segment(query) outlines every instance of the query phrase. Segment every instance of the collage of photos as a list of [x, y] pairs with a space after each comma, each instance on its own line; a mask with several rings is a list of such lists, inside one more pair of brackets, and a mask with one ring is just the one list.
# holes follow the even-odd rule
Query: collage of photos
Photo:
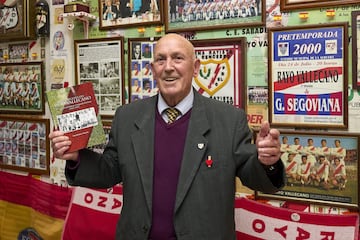
[[109, 61], [85, 62], [79, 63], [80, 73], [80, 83], [90, 82], [92, 83], [96, 98], [99, 106], [100, 112], [114, 112], [118, 106], [120, 106], [122, 102], [121, 95], [118, 93], [121, 93], [121, 75], [119, 63], [118, 61]]
[[130, 96], [131, 95], [130, 101], [134, 101], [152, 96], [158, 93], [158, 89], [157, 85], [156, 80], [153, 79], [151, 68], [151, 62], [153, 58], [152, 54], [155, 43], [150, 41], [148, 42], [139, 42], [133, 41], [131, 44], [131, 78], [130, 76], [131, 82]]
[[359, 141], [357, 136], [323, 135], [324, 136], [314, 135], [290, 134], [281, 133], [281, 153], [282, 151], [281, 159], [284, 163], [286, 174], [286, 185], [281, 194], [289, 196], [294, 195], [310, 199], [325, 200], [348, 203], [357, 203], [358, 199], [358, 193], [353, 189], [358, 189], [357, 185], [358, 177], [358, 169]]
[[23, 168], [42, 170], [47, 170], [48, 167], [46, 154], [46, 124], [41, 122], [30, 122], [20, 121], [0, 120], [0, 165], [4, 165], [4, 167]]
[[20, 110], [26, 112], [33, 112], [42, 111], [43, 107], [42, 96], [41, 94], [42, 90], [41, 69], [41, 65], [35, 64], [31, 65], [27, 64], [11, 64], [7, 65], [2, 63], [0, 66], [0, 110], [9, 111], [14, 111], [18, 112]]

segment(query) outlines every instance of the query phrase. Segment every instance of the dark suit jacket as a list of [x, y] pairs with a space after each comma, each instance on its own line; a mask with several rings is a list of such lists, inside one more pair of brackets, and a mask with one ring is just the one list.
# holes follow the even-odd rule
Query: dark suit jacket
[[[247, 118], [245, 112], [222, 102], [204, 97], [196, 92], [188, 129], [187, 136], [177, 189], [174, 223], [177, 239], [200, 240], [227, 240], [236, 238], [234, 227], [234, 211], [235, 175], [239, 176], [243, 184], [255, 190], [266, 192], [276, 191], [283, 183], [283, 166], [281, 162], [280, 177], [278, 187], [273, 185], [257, 158], [257, 150], [255, 145], [250, 144], [252, 134], [248, 127]], [[113, 120], [110, 141], [102, 157], [88, 150], [80, 150], [80, 164], [76, 172], [66, 169], [69, 184], [76, 185], [106, 188], [123, 181], [123, 207], [116, 234], [117, 238], [125, 240], [147, 239], [151, 225], [154, 142], [154, 131], [157, 96], [119, 107]], [[205, 163], [208, 156], [212, 156], [213, 164], [209, 169]]]

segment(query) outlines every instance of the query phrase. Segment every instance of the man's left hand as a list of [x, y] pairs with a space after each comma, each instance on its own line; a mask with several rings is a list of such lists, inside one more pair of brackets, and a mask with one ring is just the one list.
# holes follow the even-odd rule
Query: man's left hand
[[280, 139], [279, 141], [280, 132], [276, 129], [272, 129], [270, 128], [270, 124], [266, 121], [262, 123], [259, 133], [257, 134], [256, 141], [256, 145], [258, 149], [258, 158], [261, 163], [265, 165], [272, 165], [276, 163], [280, 158], [281, 153], [280, 150]]

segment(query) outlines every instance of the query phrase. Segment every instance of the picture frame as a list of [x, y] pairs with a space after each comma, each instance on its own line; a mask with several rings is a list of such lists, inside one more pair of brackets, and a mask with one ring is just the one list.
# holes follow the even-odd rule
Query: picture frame
[[0, 81], [0, 94], [1, 96], [0, 113], [7, 114], [43, 114], [45, 110], [44, 103], [44, 91], [45, 89], [43, 71], [43, 62], [21, 62], [17, 63], [0, 63], [0, 73], [3, 76]]
[[147, 0], [136, 3], [128, 0], [124, 1], [116, 0], [98, 0], [99, 4], [99, 20], [100, 24], [99, 29], [104, 30], [118, 28], [128, 28], [137, 26], [158, 25], [162, 25], [164, 21], [163, 12], [163, 1], [157, 0]]
[[345, 5], [357, 4], [359, 2], [355, 0], [332, 0], [328, 1], [316, 0], [309, 0], [305, 1], [299, 0], [280, 0], [280, 7], [281, 11], [287, 11], [303, 9], [310, 9], [322, 7], [340, 6]]
[[214, 1], [203, 3], [191, 2], [193, 3], [186, 2], [184, 6], [181, 1], [171, 0], [166, 0], [164, 5], [165, 25], [165, 32], [187, 32], [218, 29], [243, 27], [260, 26], [265, 24], [265, 16], [266, 12], [261, 10], [265, 8], [265, 1], [263, 0], [256, 1], [255, 4], [250, 4], [249, 6], [245, 6], [245, 2], [240, 0], [236, 1]]
[[50, 171], [49, 167], [50, 161], [50, 142], [47, 136], [50, 134], [50, 123], [49, 119], [23, 118], [6, 117], [0, 116], [0, 168], [7, 169], [17, 170], [39, 175], [49, 175]]
[[0, 42], [7, 42], [10, 40], [24, 40], [35, 39], [35, 6], [36, 0], [20, 0], [15, 3], [11, 1], [9, 5], [4, 4], [4, 5], [0, 10]]
[[284, 188], [277, 192], [270, 194], [257, 191], [256, 198], [261, 199], [269, 199], [288, 200], [306, 203], [311, 203], [319, 205], [328, 205], [342, 207], [350, 209], [359, 209], [359, 166], [360, 136], [355, 134], [336, 132], [318, 132], [292, 131], [281, 131], [280, 138], [282, 142], [281, 147], [281, 160], [284, 164], [286, 175], [286, 184]]
[[160, 38], [128, 38], [128, 68], [129, 90], [129, 102], [132, 102], [141, 99], [147, 98], [157, 94], [158, 92], [157, 82], [153, 77], [151, 67], [151, 63], [153, 60], [153, 52], [156, 42]]
[[348, 84], [347, 74], [348, 68], [347, 61], [348, 41], [348, 22], [339, 23], [333, 24], [310, 25], [294, 27], [269, 28], [268, 66], [269, 112], [269, 122], [274, 126], [282, 127], [305, 128], [321, 128], [346, 129], [348, 126]]
[[353, 89], [360, 89], [360, 59], [359, 61], [360, 55], [360, 11], [352, 11], [351, 14], [352, 37], [352, 85]]
[[123, 55], [124, 51], [124, 41], [123, 37], [115, 37], [113, 38], [83, 39], [74, 41], [75, 63], [75, 79], [77, 84], [88, 82], [92, 82], [99, 109], [99, 113], [102, 118], [112, 118], [118, 106], [125, 104], [124, 69], [123, 67], [124, 63]]
[[236, 38], [217, 39], [195, 40], [191, 41], [194, 46], [196, 56], [200, 61], [200, 67], [198, 76], [194, 78], [193, 85], [196, 91], [197, 91], [204, 96], [211, 98], [245, 109], [246, 105], [245, 101], [246, 97], [246, 37], [240, 37]]

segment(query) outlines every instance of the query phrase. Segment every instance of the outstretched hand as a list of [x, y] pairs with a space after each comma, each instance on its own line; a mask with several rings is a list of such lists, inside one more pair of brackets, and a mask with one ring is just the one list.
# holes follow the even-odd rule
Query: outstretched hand
[[270, 128], [270, 124], [266, 121], [261, 124], [260, 132], [257, 134], [256, 141], [256, 145], [258, 149], [258, 158], [261, 163], [265, 165], [272, 165], [276, 163], [280, 158], [281, 153], [280, 150], [280, 139], [279, 141], [280, 132], [276, 129], [272, 129]]

